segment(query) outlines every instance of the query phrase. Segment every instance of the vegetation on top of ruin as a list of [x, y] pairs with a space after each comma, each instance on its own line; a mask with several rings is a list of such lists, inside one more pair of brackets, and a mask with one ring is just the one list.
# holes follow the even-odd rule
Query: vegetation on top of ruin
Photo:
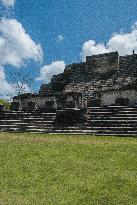
[[4, 106], [5, 111], [6, 110], [9, 110], [10, 108], [10, 103], [3, 99], [0, 99], [0, 105]]

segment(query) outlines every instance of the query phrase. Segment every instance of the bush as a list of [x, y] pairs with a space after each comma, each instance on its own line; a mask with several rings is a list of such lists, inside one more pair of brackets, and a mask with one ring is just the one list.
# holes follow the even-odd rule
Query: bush
[[10, 103], [3, 99], [0, 99], [0, 105], [3, 105], [5, 110], [9, 110], [10, 108]]

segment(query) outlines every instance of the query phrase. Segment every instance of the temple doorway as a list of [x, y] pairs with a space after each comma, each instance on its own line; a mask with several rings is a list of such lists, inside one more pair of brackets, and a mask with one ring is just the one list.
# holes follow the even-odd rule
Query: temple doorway
[[16, 111], [20, 110], [20, 102], [12, 102], [10, 108], [11, 110], [15, 110]]
[[100, 107], [101, 105], [101, 99], [96, 99], [88, 101], [87, 102], [87, 107]]
[[127, 98], [117, 98], [115, 101], [115, 105], [120, 106], [128, 106], [129, 104], [129, 99]]
[[48, 101], [46, 102], [45, 103], [45, 109], [53, 109], [54, 101]]
[[33, 102], [28, 102], [28, 109], [30, 110], [34, 110], [35, 108], [35, 103]]

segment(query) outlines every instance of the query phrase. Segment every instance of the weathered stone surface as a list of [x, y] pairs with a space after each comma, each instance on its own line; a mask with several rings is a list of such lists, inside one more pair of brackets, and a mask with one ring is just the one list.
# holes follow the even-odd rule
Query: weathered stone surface
[[120, 98], [124, 99], [128, 99], [129, 102], [128, 103], [129, 106], [134, 106], [137, 102], [137, 91], [134, 89], [130, 89], [126, 90], [126, 89], [124, 90], [118, 90], [114, 91], [113, 89], [113, 91], [109, 91], [102, 93], [102, 96], [101, 101], [102, 105], [107, 105], [105, 106], [111, 105], [115, 105], [115, 104], [117, 105], [116, 101], [118, 101], [116, 100]]
[[117, 70], [119, 66], [118, 65], [118, 52], [112, 52], [110, 53], [97, 55], [91, 56], [87, 56], [86, 59], [86, 68], [87, 72], [92, 73], [96, 72], [98, 73], [102, 73], [107, 72], [113, 70]]
[[52, 88], [51, 83], [47, 84], [42, 84], [39, 91], [39, 94], [43, 94], [48, 96], [49, 95], [53, 94], [53, 92]]
[[[27, 109], [32, 102], [36, 109], [47, 109], [51, 107], [55, 109], [74, 108], [82, 108], [92, 106], [100, 106], [113, 104], [119, 96], [123, 93], [130, 93], [131, 90], [132, 95], [129, 94], [130, 101], [132, 105], [137, 103], [136, 93], [137, 85], [137, 55], [119, 56], [118, 52], [112, 52], [110, 53], [91, 56], [87, 56], [86, 62], [76, 63], [69, 65], [67, 65], [63, 73], [54, 76], [49, 84], [43, 84], [40, 88], [39, 94], [27, 94], [18, 96], [14, 98], [14, 102], [19, 102], [22, 108], [23, 109]], [[122, 94], [124, 96], [126, 95]]]
[[17, 96], [13, 98], [13, 102], [11, 108], [15, 111], [4, 111], [0, 113], [0, 131], [12, 131], [48, 133], [87, 133], [101, 135], [137, 135], [137, 54], [119, 57], [117, 52], [87, 57], [86, 62], [75, 64], [73, 64], [66, 66], [64, 73], [54, 76], [49, 84], [41, 86], [39, 94], [32, 94], [30, 93]]

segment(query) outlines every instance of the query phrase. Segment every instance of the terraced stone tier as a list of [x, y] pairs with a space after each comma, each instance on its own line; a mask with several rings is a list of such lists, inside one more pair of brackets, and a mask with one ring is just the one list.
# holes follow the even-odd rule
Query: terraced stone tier
[[26, 112], [25, 110], [24, 112], [22, 111], [14, 112], [16, 111], [11, 111], [9, 112], [5, 112], [5, 113], [0, 121], [0, 131], [4, 131], [23, 132], [28, 132], [37, 131], [41, 132], [41, 131], [46, 133], [47, 132], [51, 132], [49, 131], [53, 130], [53, 124], [56, 117], [56, 113], [50, 113], [34, 111]]
[[45, 133], [59, 133], [83, 134], [106, 135], [137, 135], [137, 107], [112, 106], [104, 107], [105, 108], [95, 107], [88, 108], [85, 110], [86, 118], [86, 122], [84, 114], [83, 115], [84, 120], [80, 122], [76, 121], [73, 125], [67, 124], [60, 124], [56, 123], [56, 113], [50, 113], [34, 111], [28, 112], [24, 112], [20, 111], [16, 112], [5, 112], [2, 116], [0, 120], [0, 131], [18, 132], [22, 132]]

